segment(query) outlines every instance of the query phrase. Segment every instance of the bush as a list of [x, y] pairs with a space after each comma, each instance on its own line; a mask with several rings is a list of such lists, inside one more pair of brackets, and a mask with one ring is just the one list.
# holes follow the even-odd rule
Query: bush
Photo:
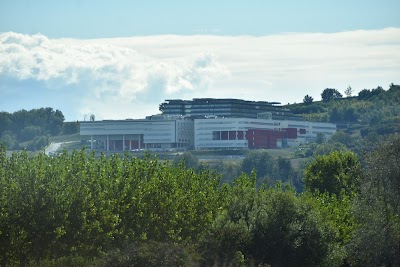
[[117, 250], [108, 254], [103, 260], [100, 266], [109, 267], [140, 267], [145, 266], [150, 267], [169, 266], [173, 267], [178, 266], [199, 266], [199, 255], [188, 245], [170, 243], [166, 242], [147, 241], [143, 241], [131, 245], [121, 251]]

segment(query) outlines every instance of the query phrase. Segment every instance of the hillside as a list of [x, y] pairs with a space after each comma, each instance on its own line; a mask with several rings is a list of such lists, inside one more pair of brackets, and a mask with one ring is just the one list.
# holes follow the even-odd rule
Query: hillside
[[296, 114], [302, 115], [306, 120], [313, 121], [330, 122], [338, 124], [339, 129], [343, 129], [350, 133], [354, 134], [359, 133], [363, 137], [373, 134], [383, 135], [387, 134], [391, 134], [399, 131], [400, 113], [400, 85], [391, 84], [388, 90], [384, 90], [381, 86], [371, 90], [365, 89], [359, 92], [358, 96], [349, 96], [345, 98], [340, 97], [327, 101], [319, 101], [296, 104], [291, 104], [284, 106]]

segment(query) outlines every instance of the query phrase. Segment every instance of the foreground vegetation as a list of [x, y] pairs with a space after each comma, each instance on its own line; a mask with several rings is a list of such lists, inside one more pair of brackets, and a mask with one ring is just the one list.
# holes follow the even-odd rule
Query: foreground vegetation
[[25, 152], [17, 152], [6, 158], [5, 149], [0, 150], [0, 259], [3, 266], [184, 266], [256, 266], [260, 264], [275, 266], [394, 266], [400, 264], [400, 137], [394, 134], [366, 157], [364, 172], [355, 153], [344, 151], [318, 156], [306, 167], [303, 178], [304, 190], [298, 193], [289, 185], [278, 182], [272, 186], [257, 182], [258, 178], [255, 172], [241, 174], [230, 184], [220, 184], [220, 174], [203, 167], [195, 171], [182, 164], [168, 164], [148, 155], [140, 159], [127, 154], [123, 156], [98, 157], [83, 150], [69, 154], [65, 152], [55, 157], [49, 157], [41, 153], [31, 157]]

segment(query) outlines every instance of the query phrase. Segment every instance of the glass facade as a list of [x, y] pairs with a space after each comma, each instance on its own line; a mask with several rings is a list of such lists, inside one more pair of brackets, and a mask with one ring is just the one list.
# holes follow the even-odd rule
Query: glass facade
[[302, 117], [293, 114], [290, 110], [286, 109], [279, 105], [280, 103], [275, 102], [255, 101], [250, 101], [238, 99], [225, 99], [203, 98], [196, 98], [192, 100], [182, 100], [178, 99], [172, 100], [167, 100], [159, 106], [164, 115], [178, 115], [189, 116], [193, 118], [201, 118], [213, 115], [220, 117], [249, 118], [257, 118], [257, 113], [270, 112], [273, 119], [279, 119], [302, 120]]

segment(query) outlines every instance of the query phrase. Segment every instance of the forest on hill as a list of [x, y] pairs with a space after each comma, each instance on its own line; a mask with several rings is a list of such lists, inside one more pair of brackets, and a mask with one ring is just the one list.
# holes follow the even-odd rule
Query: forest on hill
[[357, 96], [352, 96], [352, 90], [350, 86], [346, 91], [348, 97], [342, 97], [342, 94], [335, 89], [331, 88], [326, 88], [321, 95], [322, 101], [313, 101], [312, 97], [306, 95], [303, 100], [303, 103], [286, 105], [285, 107], [289, 109], [296, 114], [301, 114], [306, 120], [313, 121], [332, 122], [347, 130], [351, 133], [358, 132], [364, 137], [377, 134], [380, 135], [391, 134], [399, 131], [400, 117], [400, 85], [396, 85], [392, 83], [386, 91], [380, 86], [374, 89], [364, 89], [359, 92]]
[[0, 112], [0, 143], [6, 146], [10, 150], [14, 150], [25, 149], [31, 151], [40, 150], [49, 144], [49, 137], [61, 134], [70, 135], [79, 132], [79, 122], [64, 122], [64, 114], [59, 110], [53, 110], [53, 108], [47, 107], [48, 108], [43, 108], [28, 110], [20, 110], [13, 113], [3, 112], [5, 111]]

